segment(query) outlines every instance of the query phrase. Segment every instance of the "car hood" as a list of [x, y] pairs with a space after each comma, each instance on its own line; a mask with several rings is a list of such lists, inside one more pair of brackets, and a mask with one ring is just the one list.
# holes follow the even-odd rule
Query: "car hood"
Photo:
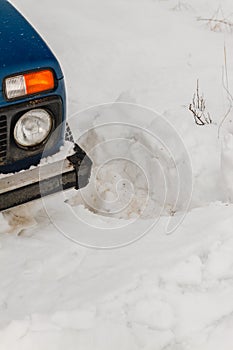
[[1, 83], [0, 88], [2, 91], [3, 80], [6, 76], [39, 68], [48, 67], [53, 68], [58, 79], [62, 79], [63, 75], [58, 62], [53, 54], [44, 41], [35, 30], [21, 14], [6, 0], [0, 0], [0, 12], [1, 16], [0, 21], [0, 81]]

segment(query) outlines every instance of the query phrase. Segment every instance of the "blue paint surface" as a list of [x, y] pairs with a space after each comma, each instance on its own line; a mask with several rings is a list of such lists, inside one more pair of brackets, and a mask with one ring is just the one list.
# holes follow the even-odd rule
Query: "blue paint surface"
[[6, 76], [19, 72], [44, 67], [52, 67], [56, 73], [58, 79], [63, 78], [63, 74], [57, 61], [53, 54], [44, 41], [35, 30], [15, 8], [6, 0], [0, 0], [0, 82]]

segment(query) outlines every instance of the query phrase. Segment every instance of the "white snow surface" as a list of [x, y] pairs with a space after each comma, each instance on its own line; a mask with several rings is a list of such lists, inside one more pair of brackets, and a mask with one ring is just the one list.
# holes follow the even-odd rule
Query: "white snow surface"
[[[36, 27], [52, 48], [61, 62], [65, 75], [68, 94], [69, 121], [76, 137], [94, 161], [92, 177], [87, 188], [77, 193], [73, 190], [0, 214], [0, 350], [95, 350], [233, 350], [233, 345], [233, 142], [232, 113], [221, 123], [229, 107], [227, 92], [223, 85], [224, 49], [225, 45], [228, 81], [225, 85], [230, 93], [233, 89], [232, 1], [224, 0], [117, 0], [69, 0], [65, 2], [47, 1], [14, 0], [13, 2]], [[198, 79], [206, 100], [206, 108], [213, 120], [212, 124], [197, 126], [189, 109]], [[71, 148], [67, 143], [64, 152], [53, 158], [57, 159]], [[53, 157], [41, 162], [51, 162]]]

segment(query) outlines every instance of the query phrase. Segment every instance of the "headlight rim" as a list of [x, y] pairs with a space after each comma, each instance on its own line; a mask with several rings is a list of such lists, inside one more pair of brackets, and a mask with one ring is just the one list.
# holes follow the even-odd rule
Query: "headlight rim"
[[[54, 117], [51, 111], [47, 108], [40, 107], [38, 108], [32, 108], [22, 112], [18, 115], [13, 127], [12, 132], [14, 141], [17, 146], [18, 147], [24, 150], [28, 150], [32, 151], [40, 149], [43, 145], [45, 145], [49, 138], [54, 128]], [[50, 119], [50, 127], [48, 132], [44, 139], [42, 141], [35, 144], [29, 145], [24, 145], [21, 143], [19, 141], [16, 137], [15, 134], [16, 127], [19, 121], [28, 113], [34, 111], [39, 111], [37, 110], [42, 110], [46, 112], [49, 115]]]

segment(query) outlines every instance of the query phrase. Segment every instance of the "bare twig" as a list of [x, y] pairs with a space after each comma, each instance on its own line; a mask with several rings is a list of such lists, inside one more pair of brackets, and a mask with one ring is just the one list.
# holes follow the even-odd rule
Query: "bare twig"
[[178, 11], [189, 10], [193, 8], [190, 5], [183, 1], [179, 1], [173, 8], [170, 9], [174, 11]]
[[232, 16], [232, 14], [225, 16], [223, 12], [221, 5], [213, 15], [212, 17], [208, 18], [204, 18], [198, 17], [197, 20], [207, 22], [207, 24], [209, 27], [211, 31], [220, 32], [228, 30], [228, 31], [232, 31], [233, 29], [233, 23], [230, 19]]
[[223, 24], [227, 26], [233, 27], [233, 23], [229, 21], [222, 19], [205, 18], [204, 18], [197, 18], [198, 21], [214, 22], [221, 24]]
[[218, 139], [220, 136], [220, 131], [222, 127], [223, 124], [229, 115], [233, 107], [233, 97], [231, 93], [230, 94], [228, 79], [227, 59], [227, 57], [226, 46], [224, 42], [224, 65], [222, 68], [222, 84], [227, 96], [227, 99], [229, 103], [229, 105], [226, 113], [222, 119], [219, 125], [218, 130]]
[[201, 126], [212, 123], [212, 120], [210, 116], [209, 112], [206, 112], [206, 104], [203, 95], [200, 95], [199, 90], [199, 80], [197, 80], [196, 92], [194, 93], [192, 101], [189, 106], [189, 110], [192, 112], [194, 119], [195, 123], [199, 126]]

